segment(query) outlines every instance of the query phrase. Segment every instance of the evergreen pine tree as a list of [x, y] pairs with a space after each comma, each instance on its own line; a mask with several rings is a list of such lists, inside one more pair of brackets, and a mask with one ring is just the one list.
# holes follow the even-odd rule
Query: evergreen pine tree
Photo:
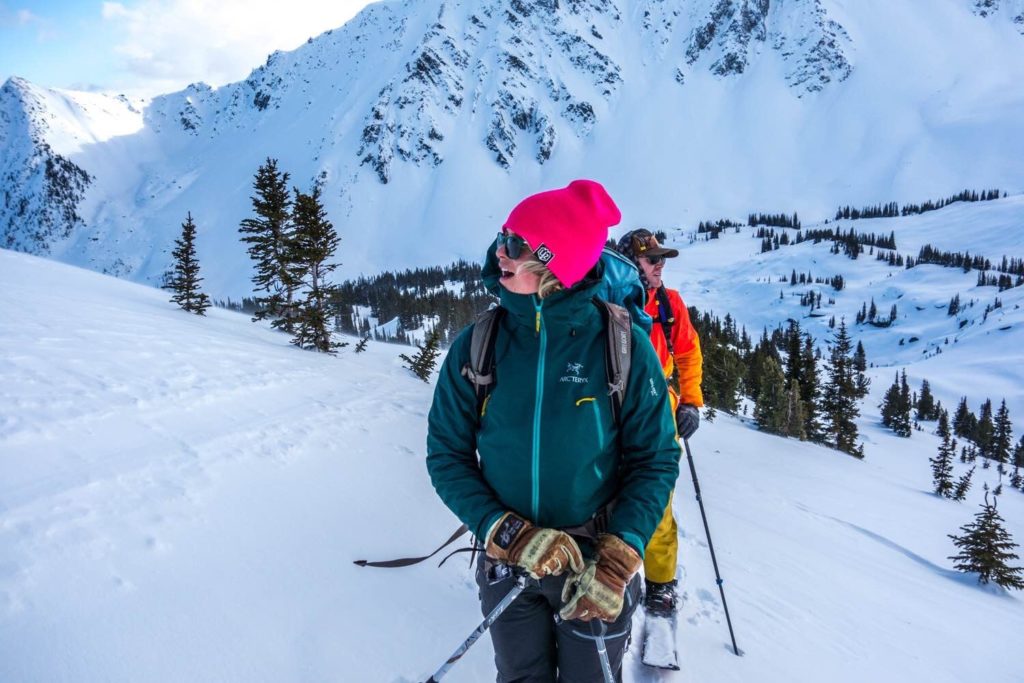
[[930, 385], [927, 379], [923, 379], [922, 382], [920, 394], [917, 401], [916, 408], [916, 418], [923, 421], [936, 419], [937, 415], [934, 397], [930, 390]]
[[354, 348], [355, 353], [359, 353], [364, 352], [366, 348], [369, 340], [369, 336], [364, 336], [356, 345]]
[[959, 313], [961, 304], [959, 294], [956, 294], [950, 301], [947, 310], [947, 316], [953, 316]]
[[767, 335], [767, 331], [764, 331], [761, 338], [750, 354], [747, 361], [747, 369], [743, 381], [746, 395], [756, 401], [760, 393], [761, 380], [765, 372], [765, 364], [769, 358], [773, 359], [777, 365], [781, 365], [778, 352]]
[[898, 410], [900, 389], [899, 380], [899, 373], [897, 373], [893, 383], [885, 392], [882, 403], [880, 404], [881, 418], [882, 425], [888, 428], [893, 428], [894, 418]]
[[899, 436], [909, 437], [911, 433], [910, 407], [911, 403], [909, 387], [904, 370], [902, 376], [898, 373], [894, 382], [887, 390], [880, 405], [882, 424], [890, 428]]
[[777, 362], [769, 356], [764, 362], [760, 385], [760, 391], [754, 406], [754, 416], [760, 430], [776, 434], [783, 434], [785, 429], [787, 402], [785, 377]]
[[944, 409], [940, 409], [938, 413], [938, 423], [936, 432], [940, 437], [944, 438], [951, 435], [951, 430], [949, 422], [948, 412]]
[[411, 357], [405, 354], [400, 354], [400, 358], [405, 361], [405, 366], [424, 382], [429, 382], [430, 376], [437, 363], [437, 359], [440, 354], [439, 343], [439, 332], [436, 327], [427, 337], [425, 344], [417, 344], [418, 352]]
[[961, 398], [956, 411], [954, 415], [952, 424], [955, 435], [965, 439], [969, 439], [973, 438], [973, 432], [971, 429], [971, 413], [967, 404], [966, 396]]
[[1022, 435], [1020, 440], [1016, 446], [1014, 452], [1014, 458], [1013, 462], [1016, 467], [1024, 467], [1024, 435]]
[[784, 433], [786, 436], [799, 438], [801, 440], [806, 440], [804, 407], [804, 403], [800, 394], [800, 387], [799, 383], [795, 381], [791, 381], [786, 398], [786, 408], [784, 426]]
[[831, 444], [839, 450], [859, 458], [863, 458], [863, 445], [857, 443], [858, 433], [855, 421], [859, 414], [856, 396], [855, 379], [851, 355], [852, 345], [844, 320], [841, 320], [830, 353], [830, 361], [828, 371], [828, 379], [823, 390], [822, 409], [827, 436]]
[[1001, 464], [1005, 464], [1010, 461], [1011, 449], [1013, 448], [1012, 437], [1012, 424], [1010, 420], [1008, 410], [1005, 399], [1003, 399], [995, 419], [993, 439], [992, 440], [992, 456]]
[[911, 406], [912, 404], [909, 385], [907, 381], [905, 369], [903, 370], [900, 379], [899, 397], [898, 398], [897, 409], [893, 417], [892, 429], [897, 435], [905, 437], [910, 437], [912, 432], [911, 423]]
[[865, 351], [862, 343], [858, 341], [854, 354], [853, 361], [853, 365], [855, 373], [856, 398], [859, 400], [865, 398], [868, 394], [870, 385], [870, 381], [866, 374], [867, 364]]
[[171, 252], [175, 261], [171, 271], [163, 287], [173, 292], [171, 300], [185, 311], [205, 316], [205, 310], [210, 307], [209, 297], [200, 290], [199, 283], [203, 280], [199, 275], [199, 263], [196, 255], [195, 246], [196, 227], [189, 211], [186, 220], [182, 225], [181, 237], [175, 240], [176, 248]]
[[798, 382], [802, 381], [803, 371], [803, 364], [801, 360], [802, 340], [799, 323], [794, 320], [790, 320], [785, 339], [785, 349], [786, 353], [785, 366], [785, 381], [784, 386], [788, 387], [789, 383], [794, 380]]
[[240, 224], [241, 241], [249, 245], [247, 250], [254, 263], [256, 271], [252, 279], [256, 295], [254, 299], [256, 305], [253, 320], [271, 319], [273, 327], [292, 333], [293, 298], [301, 283], [293, 273], [288, 260], [292, 245], [293, 231], [291, 216], [292, 204], [288, 188], [289, 173], [278, 170], [276, 159], [269, 158], [257, 171], [253, 186], [255, 193], [251, 200], [255, 217], [243, 219]]
[[978, 447], [982, 456], [989, 458], [993, 457], [993, 438], [995, 429], [991, 399], [986, 399], [981, 408], [974, 437], [974, 440]]
[[295, 312], [291, 317], [294, 330], [292, 343], [299, 347], [329, 353], [343, 345], [332, 340], [328, 322], [330, 318], [329, 303], [337, 292], [337, 287], [326, 280], [338, 265], [332, 261], [340, 240], [332, 224], [328, 219], [320, 198], [320, 187], [317, 183], [311, 193], [304, 193], [295, 188], [293, 218], [295, 229], [288, 256], [290, 274], [303, 284], [301, 298], [296, 300]]
[[991, 581], [1008, 589], [1024, 589], [1024, 568], [1010, 566], [1008, 562], [1019, 558], [1013, 551], [1017, 546], [1003, 526], [1004, 522], [997, 510], [995, 502], [989, 504], [987, 490], [982, 508], [972, 523], [961, 527], [963, 536], [949, 535], [961, 553], [948, 558], [954, 560], [957, 571], [978, 573], [979, 584], [986, 584]]
[[953, 468], [953, 459], [956, 453], [957, 442], [947, 435], [940, 445], [936, 456], [930, 459], [932, 467], [934, 492], [939, 496], [949, 498], [953, 497], [954, 485], [952, 480]]
[[800, 392], [804, 414], [804, 433], [806, 438], [812, 441], [820, 442], [824, 439], [819, 418], [819, 373], [813, 340], [810, 335], [805, 335], [801, 356], [803, 369], [800, 385]]
[[964, 501], [972, 483], [972, 477], [976, 467], [972, 465], [971, 469], [963, 474], [956, 484], [952, 496], [953, 500], [960, 502], [960, 501]]

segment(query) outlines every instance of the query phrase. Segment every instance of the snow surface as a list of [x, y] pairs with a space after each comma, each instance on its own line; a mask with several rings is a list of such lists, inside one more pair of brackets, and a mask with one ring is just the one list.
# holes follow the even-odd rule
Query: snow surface
[[[830, 253], [831, 241], [786, 246], [760, 254], [761, 240], [753, 237], [755, 229], [744, 226], [739, 233], [726, 228], [717, 240], [704, 241], [704, 235], [686, 231], [669, 231], [668, 240], [681, 251], [680, 258], [668, 260], [663, 277], [667, 286], [679, 289], [687, 305], [722, 316], [728, 313], [747, 330], [755, 344], [765, 327], [770, 331], [792, 319], [815, 338], [820, 348], [835, 335], [828, 319], [845, 319], [855, 343], [862, 342], [872, 369], [873, 391], [862, 410], [876, 416], [883, 392], [903, 368], [916, 391], [924, 378], [952, 415], [962, 395], [976, 414], [985, 398], [991, 398], [996, 409], [1005, 397], [1019, 439], [1024, 419], [1024, 286], [999, 292], [995, 286], [977, 287], [978, 272], [928, 264], [910, 268], [889, 266], [866, 251], [856, 260]], [[940, 250], [986, 256], [997, 266], [1002, 257], [1024, 259], [1024, 194], [985, 202], [955, 203], [937, 211], [906, 217], [805, 224], [804, 229], [836, 229], [895, 236], [898, 254], [916, 258], [922, 245], [929, 244]], [[880, 317], [886, 318], [895, 303], [899, 317], [889, 329], [854, 324], [858, 311], [874, 298]], [[788, 279], [793, 271], [826, 278], [842, 274], [846, 286], [838, 293], [826, 284], [789, 286]], [[800, 295], [812, 290], [821, 293], [823, 306], [812, 314], [800, 303]], [[958, 293], [965, 308], [958, 316], [947, 316], [948, 301]], [[998, 299], [1003, 305], [984, 316], [984, 309]], [[794, 238], [796, 230], [775, 229]]]
[[[169, 681], [418, 681], [430, 676], [481, 619], [473, 580], [463, 555], [437, 569], [431, 562], [399, 571], [358, 568], [351, 561], [419, 555], [435, 548], [458, 524], [431, 489], [424, 465], [425, 419], [433, 389], [403, 369], [395, 346], [371, 343], [362, 355], [347, 347], [335, 358], [297, 350], [284, 337], [231, 312], [212, 308], [204, 319], [180, 312], [157, 290], [0, 249], [0, 567], [0, 681]], [[682, 610], [678, 639], [681, 673], [652, 672], [638, 662], [639, 627], [625, 665], [625, 681], [787, 682], [800, 681], [1021, 681], [1022, 669], [1012, 644], [1024, 627], [1022, 595], [984, 587], [952, 570], [950, 534], [974, 518], [984, 479], [994, 484], [995, 471], [978, 469], [967, 504], [932, 496], [929, 458], [939, 441], [924, 431], [903, 440], [877, 427], [877, 414], [859, 421], [867, 447], [863, 462], [817, 446], [760, 434], [746, 420], [724, 416], [703, 425], [691, 442], [741, 656], [732, 652], [689, 474], [682, 474], [674, 497], [680, 532]], [[713, 271], [731, 279], [725, 246], [773, 275], [790, 262], [758, 262], [758, 241], [743, 233], [688, 246], [673, 268], [687, 265], [704, 288], [688, 300], [723, 312], [741, 295], [740, 320], [753, 323], [764, 302], [741, 292], [750, 272], [712, 297]], [[474, 683], [494, 679], [490, 642], [484, 637], [445, 679]], [[999, 506], [1011, 535], [1024, 542], [1024, 495], [1007, 487]], [[995, 378], [1005, 348], [975, 336], [973, 361]], [[928, 359], [932, 385], [959, 383], [951, 351]], [[879, 369], [868, 404], [876, 404], [893, 369]], [[875, 262], [849, 262], [818, 247], [831, 267], [832, 259], [874, 272]], [[786, 260], [802, 246], [768, 255]]]

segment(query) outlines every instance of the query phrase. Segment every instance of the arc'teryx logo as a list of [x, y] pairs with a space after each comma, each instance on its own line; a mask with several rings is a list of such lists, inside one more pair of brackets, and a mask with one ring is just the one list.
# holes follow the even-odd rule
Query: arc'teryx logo
[[564, 383], [567, 382], [580, 384], [589, 382], [589, 378], [580, 376], [583, 371], [583, 364], [576, 362], [568, 362], [566, 369], [566, 375], [562, 376], [559, 381]]

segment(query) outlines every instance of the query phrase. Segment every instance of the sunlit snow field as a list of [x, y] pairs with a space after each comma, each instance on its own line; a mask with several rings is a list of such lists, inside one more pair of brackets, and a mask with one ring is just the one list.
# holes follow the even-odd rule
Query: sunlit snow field
[[[373, 343], [360, 355], [349, 345], [333, 358], [299, 350], [246, 316], [212, 308], [204, 319], [177, 311], [163, 292], [32, 257], [0, 250], [0, 671], [3, 682], [178, 681], [417, 681], [427, 679], [480, 620], [476, 591], [465, 557], [398, 570], [358, 568], [351, 561], [423, 554], [435, 548], [459, 524], [435, 496], [424, 468], [425, 417], [433, 390], [402, 367], [399, 347]], [[639, 664], [635, 638], [625, 664], [625, 681], [929, 681], [1020, 681], [1013, 636], [1024, 628], [1022, 595], [989, 588], [952, 571], [950, 534], [974, 518], [984, 479], [995, 484], [995, 470], [978, 469], [968, 503], [954, 503], [931, 495], [928, 459], [939, 441], [926, 431], [903, 440], [877, 427], [877, 403], [895, 368], [873, 370], [875, 382], [860, 423], [867, 457], [862, 462], [817, 446], [760, 434], [746, 419], [724, 416], [704, 425], [691, 441], [738, 643], [746, 655], [734, 657], [689, 476], [684, 465], [675, 498], [681, 533], [680, 674], [652, 672]], [[757, 310], [778, 297], [775, 283], [760, 304], [749, 294], [745, 305], [724, 285], [712, 296], [712, 270], [728, 267], [723, 245], [735, 240], [731, 262], [756, 264], [731, 280], [790, 270], [789, 249], [774, 252], [782, 262], [757, 264], [758, 240], [746, 233], [684, 248], [668, 277], [694, 303], [758, 323]], [[1013, 369], [1000, 365], [1020, 344], [1000, 346], [983, 336], [918, 365], [934, 386], [971, 393], [973, 407]], [[452, 670], [447, 681], [477, 682], [494, 679], [491, 646], [486, 637]], [[1024, 541], [1024, 495], [1007, 487], [998, 506], [1017, 542]], [[899, 346], [879, 338], [868, 358], [885, 364], [899, 360]], [[959, 357], [985, 371], [979, 387], [962, 384]], [[1019, 293], [1002, 294], [1013, 313], [1011, 339], [1020, 339]], [[852, 269], [877, 267], [826, 253], [820, 258]], [[892, 270], [909, 291], [921, 272]], [[938, 397], [949, 406], [957, 397], [940, 389]], [[861, 300], [850, 290], [851, 311]], [[1024, 425], [1024, 410], [1010, 411]]]

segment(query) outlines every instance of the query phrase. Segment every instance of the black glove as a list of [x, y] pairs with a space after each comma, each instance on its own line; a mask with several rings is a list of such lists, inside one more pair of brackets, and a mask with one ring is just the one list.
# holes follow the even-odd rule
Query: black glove
[[689, 404], [681, 404], [677, 407], [675, 419], [676, 418], [677, 431], [680, 437], [687, 439], [691, 438], [698, 428], [700, 420], [699, 411], [697, 407]]

